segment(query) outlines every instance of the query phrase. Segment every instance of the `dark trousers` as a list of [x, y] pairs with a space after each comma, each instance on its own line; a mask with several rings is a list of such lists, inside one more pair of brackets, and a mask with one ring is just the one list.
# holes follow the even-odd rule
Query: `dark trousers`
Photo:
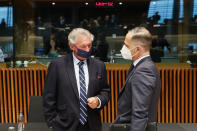
[[78, 129], [77, 127], [77, 131], [89, 131], [88, 121], [85, 125], [79, 124]]

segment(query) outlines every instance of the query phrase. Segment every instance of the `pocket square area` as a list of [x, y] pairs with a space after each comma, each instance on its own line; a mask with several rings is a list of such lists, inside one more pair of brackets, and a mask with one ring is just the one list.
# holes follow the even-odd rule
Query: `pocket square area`
[[101, 75], [97, 75], [97, 79], [101, 79], [102, 78]]

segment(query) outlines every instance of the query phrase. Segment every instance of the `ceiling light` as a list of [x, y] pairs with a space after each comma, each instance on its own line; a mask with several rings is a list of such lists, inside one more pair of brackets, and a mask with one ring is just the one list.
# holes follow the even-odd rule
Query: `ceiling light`
[[53, 2], [52, 1], [52, 5], [55, 5], [57, 3]]

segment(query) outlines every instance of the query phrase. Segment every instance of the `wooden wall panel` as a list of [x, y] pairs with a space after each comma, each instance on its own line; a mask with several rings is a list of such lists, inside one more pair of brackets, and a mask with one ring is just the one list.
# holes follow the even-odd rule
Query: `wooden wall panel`
[[2, 71], [0, 71], [0, 110], [1, 116], [0, 114], [1, 118], [0, 119], [3, 124], [4, 122], [4, 117], [5, 119], [4, 114], [4, 108], [3, 99], [4, 101], [3, 97], [3, 93], [2, 80]]
[[[158, 122], [161, 123], [161, 97], [158, 102], [158, 113], [157, 111], [158, 118]], [[161, 69], [159, 72], [159, 75], [161, 75]]]
[[196, 120], [197, 116], [197, 112], [196, 114], [197, 110], [197, 106], [196, 108], [197, 101], [196, 98], [197, 100], [197, 94], [196, 96], [197, 92], [197, 88], [196, 90], [197, 86], [196, 82], [197, 80], [197, 69], [193, 70], [193, 87], [192, 85], [193, 89], [193, 122], [196, 123], [197, 123], [197, 118]]
[[177, 99], [178, 103], [177, 106], [178, 108], [177, 113], [178, 117], [176, 118], [178, 118], [177, 122], [180, 123], [181, 121], [180, 112], [181, 114], [180, 104], [181, 106], [180, 102], [181, 102], [180, 98], [181, 100], [180, 91], [180, 69], [178, 69], [178, 73], [177, 78], [178, 79], [177, 86], [178, 84], [177, 89]]
[[[161, 94], [161, 98], [162, 102], [161, 100], [162, 106], [161, 104], [162, 108], [161, 106], [161, 113], [162, 111], [161, 117], [162, 121], [160, 122], [164, 123], [165, 121], [165, 115], [164, 117], [165, 113], [165, 105], [164, 100], [165, 96], [164, 95], [166, 94], [163, 94], [162, 96]], [[165, 85], [164, 77], [165, 79], [164, 75], [165, 71], [164, 73], [164, 69], [161, 70], [162, 74], [161, 72], [161, 76], [163, 79], [161, 81], [161, 87], [162, 85], [161, 90], [163, 92], [165, 92], [164, 87], [165, 87], [164, 83]]]
[[11, 81], [11, 95], [12, 99], [11, 97], [12, 101], [11, 99], [12, 103], [12, 111], [13, 121], [11, 122], [16, 123], [16, 110], [15, 112], [16, 109], [15, 104], [16, 106], [15, 101], [15, 97], [14, 84], [14, 77], [13, 70], [10, 70], [11, 76], [10, 74], [11, 78], [10, 77]]
[[177, 114], [175, 113], [177, 109], [177, 87], [176, 89], [177, 83], [177, 78], [176, 80], [177, 76], [177, 70], [175, 70], [177, 69], [173, 70], [173, 78], [172, 76], [173, 80], [173, 120], [175, 124], [177, 121]]
[[17, 70], [13, 70], [14, 74], [14, 78], [15, 84], [14, 82], [15, 94], [15, 103], [16, 103], [15, 107], [16, 111], [15, 110], [16, 114], [15, 112], [16, 118], [16, 122], [18, 122], [19, 110], [19, 99], [18, 88], [19, 90], [18, 86], [18, 82], [17, 77], [18, 79], [17, 73], [18, 75]]
[[[161, 86], [162, 84], [161, 95], [158, 104], [158, 123], [196, 123], [197, 113], [196, 101], [197, 97], [197, 87], [196, 83], [197, 79], [197, 69], [181, 69], [168, 69], [160, 68], [159, 72], [161, 79]], [[23, 111], [25, 118], [25, 122], [27, 122], [29, 109], [29, 96], [41, 96], [43, 92], [45, 78], [47, 74], [47, 69], [9, 69], [5, 68], [0, 70], [0, 102], [1, 114], [0, 123], [16, 123], [18, 119], [18, 115], [20, 111]], [[111, 99], [101, 112], [101, 120], [106, 123], [106, 122], [110, 123], [113, 122], [117, 115], [117, 102], [118, 96], [125, 81], [128, 73], [128, 69], [123, 68], [117, 69], [111, 68], [107, 68], [107, 81], [111, 89]]]
[[8, 123], [8, 113], [7, 100], [7, 94], [8, 96], [6, 89], [7, 89], [6, 84], [6, 79], [5, 70], [3, 70], [2, 72], [3, 76], [2, 74], [3, 79], [2, 83], [3, 85], [3, 94], [4, 98], [3, 96], [4, 101], [3, 99], [4, 104], [4, 108], [2, 109], [4, 112], [5, 119], [5, 123]]

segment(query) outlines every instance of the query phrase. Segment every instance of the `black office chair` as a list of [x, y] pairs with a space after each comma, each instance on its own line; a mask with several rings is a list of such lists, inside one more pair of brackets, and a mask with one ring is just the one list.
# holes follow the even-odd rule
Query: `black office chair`
[[102, 131], [109, 131], [110, 130], [109, 127], [111, 123], [102, 123]]
[[43, 111], [42, 96], [30, 96], [30, 100], [29, 111], [28, 122], [45, 122], [44, 115]]
[[196, 68], [197, 66], [197, 54], [191, 54], [188, 56], [190, 61], [191, 61], [192, 64], [190, 65], [194, 68]]

